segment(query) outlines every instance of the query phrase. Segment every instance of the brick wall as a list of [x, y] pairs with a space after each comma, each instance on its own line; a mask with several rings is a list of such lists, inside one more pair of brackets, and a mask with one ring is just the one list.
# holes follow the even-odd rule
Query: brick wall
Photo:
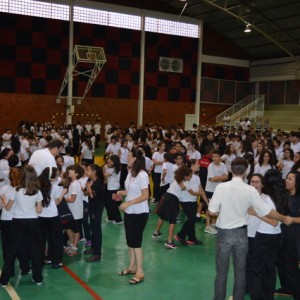
[[[52, 115], [59, 113], [65, 114], [66, 106], [65, 102], [58, 104], [56, 102], [56, 96], [46, 95], [34, 95], [24, 94], [0, 93], [0, 102], [2, 107], [1, 111], [0, 126], [1, 133], [4, 128], [16, 129], [20, 121], [26, 121], [47, 122], [52, 121]], [[85, 114], [98, 114], [101, 118], [102, 125], [107, 119], [113, 122], [118, 122], [121, 127], [126, 127], [131, 120], [137, 122], [137, 118], [138, 104], [137, 100], [121, 99], [86, 98], [81, 105], [75, 105], [75, 114], [73, 117], [73, 122], [90, 120], [92, 122], [96, 121], [96, 116], [85, 116]], [[144, 123], [157, 123], [166, 125], [166, 126], [179, 123], [184, 124], [185, 118], [185, 114], [194, 114], [194, 103], [159, 101], [146, 101], [144, 103]], [[201, 124], [214, 123], [216, 115], [229, 106], [224, 105], [207, 104], [201, 104]], [[65, 115], [59, 115], [54, 117], [57, 125], [61, 125], [65, 120]]]

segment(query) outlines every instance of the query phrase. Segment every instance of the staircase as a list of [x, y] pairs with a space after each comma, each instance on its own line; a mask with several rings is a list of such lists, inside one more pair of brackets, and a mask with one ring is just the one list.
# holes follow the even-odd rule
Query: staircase
[[287, 131], [297, 131], [300, 127], [300, 105], [266, 105], [265, 107], [263, 120], [264, 119], [268, 118], [269, 122], [269, 126], [275, 129], [281, 129]]

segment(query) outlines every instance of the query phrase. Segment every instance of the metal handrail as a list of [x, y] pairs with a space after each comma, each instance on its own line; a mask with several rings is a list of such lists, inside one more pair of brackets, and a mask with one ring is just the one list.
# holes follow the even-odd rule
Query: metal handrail
[[230, 118], [229, 124], [232, 125], [236, 125], [240, 120], [242, 118], [249, 117], [252, 121], [256, 121], [257, 117], [262, 117], [264, 113], [264, 104], [265, 96], [263, 95], [256, 96], [254, 95], [249, 95], [249, 96], [240, 101], [223, 112], [216, 117], [216, 123], [221, 125], [226, 114], [231, 117]]

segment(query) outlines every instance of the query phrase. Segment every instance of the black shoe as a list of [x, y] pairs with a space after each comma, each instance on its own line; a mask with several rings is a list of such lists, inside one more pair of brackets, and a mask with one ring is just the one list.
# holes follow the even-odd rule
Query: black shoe
[[204, 243], [202, 241], [198, 240], [187, 240], [187, 244], [190, 245], [201, 245]]
[[87, 261], [85, 262], [93, 262], [100, 261], [101, 260], [101, 256], [99, 255], [94, 255], [89, 258], [85, 260]]
[[283, 287], [276, 289], [274, 293], [275, 296], [292, 296], [292, 292], [289, 290], [285, 288], [281, 288]]
[[94, 254], [93, 253], [93, 249], [92, 248], [84, 251], [84, 255]]
[[184, 239], [183, 239], [177, 235], [176, 236], [175, 234], [174, 239], [182, 244], [182, 245], [187, 246], [188, 245], [186, 240]]

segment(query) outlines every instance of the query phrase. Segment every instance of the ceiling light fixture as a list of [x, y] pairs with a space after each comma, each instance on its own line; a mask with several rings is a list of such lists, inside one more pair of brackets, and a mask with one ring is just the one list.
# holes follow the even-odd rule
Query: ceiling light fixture
[[249, 23], [246, 23], [246, 25], [244, 31], [246, 33], [250, 33], [251, 32], [251, 28]]

